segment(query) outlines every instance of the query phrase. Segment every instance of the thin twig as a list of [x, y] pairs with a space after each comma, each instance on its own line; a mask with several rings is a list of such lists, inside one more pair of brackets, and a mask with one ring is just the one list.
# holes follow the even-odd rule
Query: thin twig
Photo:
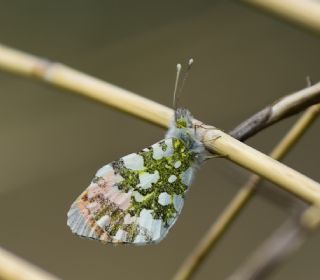
[[0, 247], [0, 279], [13, 280], [57, 280], [60, 279], [56, 277], [43, 270], [7, 251]]
[[[237, 193], [221, 214], [213, 224], [195, 248], [189, 255], [178, 270], [174, 278], [176, 280], [187, 280], [197, 271], [205, 258], [219, 240], [235, 218], [236, 218], [252, 196], [258, 184], [262, 179], [256, 175], [252, 175], [244, 185]], [[297, 142], [306, 131], [320, 113], [320, 104], [318, 105], [314, 105], [307, 110], [299, 119], [273, 150], [270, 154], [271, 157], [279, 160], [283, 158], [288, 152]]]
[[303, 245], [309, 235], [320, 226], [320, 209], [318, 205], [313, 205], [304, 210], [297, 216], [289, 219], [272, 235], [260, 246], [251, 255], [244, 264], [239, 267], [227, 280], [262, 280], [271, 274], [282, 263], [286, 260]]
[[318, 83], [313, 86], [308, 87], [295, 93], [288, 95], [268, 106], [263, 109], [239, 125], [228, 134], [239, 140], [243, 141], [250, 137], [254, 135], [261, 130], [283, 119], [302, 111], [310, 106], [314, 104], [320, 103], [320, 83]]
[[296, 24], [317, 32], [320, 32], [320, 5], [317, 1], [309, 0], [273, 0], [241, 0], [244, 2], [252, 5], [262, 9], [272, 14]]
[[296, 221], [292, 219], [289, 219], [257, 249], [255, 251], [248, 259], [245, 263], [240, 266], [227, 280], [262, 280], [268, 276], [285, 260], [294, 252], [300, 248], [306, 239], [309, 232]]

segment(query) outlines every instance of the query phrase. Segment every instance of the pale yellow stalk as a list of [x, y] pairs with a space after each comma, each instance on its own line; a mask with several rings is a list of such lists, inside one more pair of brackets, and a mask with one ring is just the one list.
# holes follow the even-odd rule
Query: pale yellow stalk
[[22, 259], [0, 247], [0, 279], [9, 280], [60, 280], [56, 277], [28, 262]]
[[282, 18], [291, 22], [302, 26], [317, 32], [320, 32], [320, 5], [319, 1], [311, 0], [241, 0], [244, 2], [253, 5]]

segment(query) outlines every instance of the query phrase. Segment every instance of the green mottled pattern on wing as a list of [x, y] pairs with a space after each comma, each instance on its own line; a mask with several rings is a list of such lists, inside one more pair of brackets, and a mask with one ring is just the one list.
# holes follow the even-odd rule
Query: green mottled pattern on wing
[[[131, 216], [139, 216], [141, 209], [148, 209], [153, 210], [153, 217], [156, 219], [161, 219], [165, 224], [178, 213], [174, 207], [173, 202], [173, 195], [179, 195], [184, 199], [184, 195], [188, 188], [189, 187], [182, 182], [182, 174], [192, 165], [194, 154], [187, 150], [183, 142], [176, 138], [171, 138], [173, 151], [169, 156], [164, 156], [160, 159], [153, 159], [153, 146], [136, 153], [144, 158], [144, 168], [141, 170], [132, 170], [125, 167], [123, 161], [121, 160], [111, 163], [116, 173], [120, 174], [123, 179], [118, 186], [119, 190], [123, 190], [124, 192], [135, 191], [142, 195], [144, 198], [140, 201], [136, 201], [134, 194], [131, 198], [132, 205], [128, 211]], [[147, 189], [143, 189], [138, 186], [140, 181], [138, 176], [146, 172], [152, 174], [159, 172], [159, 178], [156, 183], [152, 183], [152, 187]], [[171, 196], [171, 203], [165, 206], [161, 205], [158, 201], [159, 195], [164, 192], [165, 192]], [[155, 144], [155, 145], [159, 144], [165, 152], [167, 148], [166, 139]], [[177, 178], [173, 183], [169, 183], [169, 177], [173, 175]], [[180, 163], [178, 167], [173, 166], [177, 163]], [[98, 181], [98, 178], [93, 179]]]

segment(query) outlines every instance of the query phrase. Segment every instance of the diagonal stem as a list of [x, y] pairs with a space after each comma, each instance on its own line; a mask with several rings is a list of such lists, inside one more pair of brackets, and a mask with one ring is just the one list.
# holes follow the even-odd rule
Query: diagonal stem
[[[176, 274], [173, 280], [183, 280], [190, 279], [193, 274], [197, 271], [207, 255], [213, 248], [231, 224], [234, 219], [239, 215], [241, 210], [245, 207], [247, 203], [253, 194], [258, 184], [262, 179], [256, 175], [252, 175], [244, 186], [241, 188], [221, 214], [216, 221], [209, 229], [205, 235], [200, 241], [196, 247], [186, 259]], [[310, 107], [299, 119], [290, 130], [273, 150], [270, 155], [273, 158], [281, 160], [297, 142], [314, 121], [320, 112], [320, 104], [317, 104]]]
[[265, 279], [270, 276], [271, 273], [293, 253], [297, 251], [302, 246], [309, 235], [309, 231], [300, 225], [299, 222], [291, 217], [286, 221], [254, 251], [244, 264], [241, 265], [232, 275], [227, 278], [227, 280], [260, 280]]
[[287, 21], [301, 26], [305, 28], [309, 29], [318, 33], [320, 32], [320, 16], [319, 18], [320, 10], [320, 6], [317, 1], [285, 0], [242, 0], [242, 2], [246, 3], [261, 9], [269, 13]]

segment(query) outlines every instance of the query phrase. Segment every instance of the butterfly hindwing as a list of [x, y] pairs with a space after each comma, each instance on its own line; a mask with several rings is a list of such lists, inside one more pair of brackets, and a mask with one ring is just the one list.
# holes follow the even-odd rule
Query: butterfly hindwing
[[102, 167], [97, 173], [89, 186], [76, 200], [72, 205], [68, 213], [68, 224], [73, 232], [80, 236], [99, 240], [104, 242], [121, 243], [132, 243], [140, 245], [158, 242], [164, 238], [180, 213], [183, 205], [185, 194], [191, 184], [194, 168], [194, 154], [186, 148], [184, 142], [177, 138], [167, 138], [137, 153], [130, 154]]
[[72, 205], [68, 213], [68, 224], [74, 233], [81, 236], [106, 242], [121, 243], [147, 244], [161, 241], [166, 235], [180, 213], [183, 205], [185, 194], [191, 183], [193, 172], [193, 155], [178, 138], [167, 138], [138, 153], [130, 154], [101, 168], [96, 174], [90, 185], [77, 199]]

